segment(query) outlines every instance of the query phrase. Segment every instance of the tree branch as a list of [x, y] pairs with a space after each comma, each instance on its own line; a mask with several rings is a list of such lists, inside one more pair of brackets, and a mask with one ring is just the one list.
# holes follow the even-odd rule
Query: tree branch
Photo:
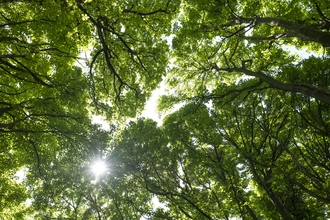
[[277, 80], [270, 76], [269, 76], [262, 72], [257, 72], [251, 71], [243, 67], [237, 68], [239, 67], [229, 68], [219, 68], [216, 64], [212, 66], [216, 71], [221, 72], [227, 73], [228, 72], [237, 72], [242, 73], [249, 76], [253, 76], [258, 78], [262, 81], [268, 84], [269, 84], [270, 88], [272, 88], [284, 91], [296, 93], [301, 93], [310, 97], [312, 97], [328, 104], [330, 104], [330, 90], [328, 93], [328, 90], [320, 89], [316, 87], [307, 86], [302, 84], [294, 84], [284, 83]]
[[40, 164], [40, 158], [37, 148], [35, 144], [32, 140], [29, 139], [29, 141], [33, 147], [35, 153], [37, 158], [37, 164], [38, 170], [40, 175], [42, 175]]

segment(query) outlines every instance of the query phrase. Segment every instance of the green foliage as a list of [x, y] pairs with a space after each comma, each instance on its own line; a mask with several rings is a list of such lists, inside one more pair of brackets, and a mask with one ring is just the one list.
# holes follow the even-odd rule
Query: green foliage
[[[63, 0], [59, 1], [43, 0], [2, 0], [0, 6], [0, 219], [261, 219], [329, 219], [330, 187], [329, 177], [330, 167], [330, 141], [329, 40], [330, 14], [328, 1], [287, 1], [163, 0], [119, 1]], [[146, 118], [135, 118], [143, 109], [146, 101], [163, 80], [168, 88], [158, 101], [158, 108], [164, 115], [163, 121], [158, 123]], [[98, 176], [91, 172], [91, 165], [96, 159], [105, 161], [108, 170]], [[104, 131], [90, 119], [96, 115], [104, 117], [110, 128]], [[18, 176], [24, 170], [25, 176]], [[160, 203], [154, 203], [156, 197]]]

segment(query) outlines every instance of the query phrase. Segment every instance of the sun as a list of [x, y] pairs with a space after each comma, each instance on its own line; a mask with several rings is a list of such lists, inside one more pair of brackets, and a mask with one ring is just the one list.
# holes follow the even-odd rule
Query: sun
[[108, 169], [106, 163], [104, 161], [98, 160], [99, 161], [95, 161], [91, 166], [92, 173], [96, 176], [99, 176], [105, 173], [107, 170]]

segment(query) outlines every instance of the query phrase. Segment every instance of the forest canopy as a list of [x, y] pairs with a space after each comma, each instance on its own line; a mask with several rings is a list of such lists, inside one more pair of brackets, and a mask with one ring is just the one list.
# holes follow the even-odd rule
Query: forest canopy
[[[112, 0], [0, 0], [0, 219], [229, 219], [330, 219], [330, 50], [330, 0], [251, 0]], [[165, 89], [157, 101], [159, 121], [141, 117], [146, 102], [162, 83]], [[104, 129], [92, 119], [96, 116], [102, 117], [109, 128]], [[102, 163], [104, 172], [99, 169], [91, 166]]]

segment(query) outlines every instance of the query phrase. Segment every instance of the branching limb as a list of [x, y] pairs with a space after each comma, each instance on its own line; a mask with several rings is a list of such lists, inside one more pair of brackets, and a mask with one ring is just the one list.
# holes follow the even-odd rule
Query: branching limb
[[40, 175], [42, 175], [41, 169], [40, 165], [41, 165], [40, 161], [40, 157], [38, 151], [38, 150], [34, 142], [30, 139], [28, 140], [32, 146], [34, 151], [36, 155], [37, 160], [37, 164], [38, 170]]
[[270, 76], [260, 71], [259, 72], [255, 72], [247, 69], [243, 66], [238, 68], [239, 67], [229, 68], [219, 68], [215, 63], [212, 68], [218, 72], [228, 73], [229, 72], [235, 72], [242, 73], [246, 75], [256, 77], [260, 79], [262, 81], [268, 84], [270, 88], [272, 88], [284, 91], [296, 93], [301, 93], [319, 100], [328, 104], [330, 104], [330, 91], [325, 91], [312, 86], [312, 88], [304, 85], [298, 84], [293, 84], [285, 83], [281, 82]]
[[[102, 17], [99, 18], [101, 19], [94, 19], [92, 15], [90, 15], [79, 0], [77, 0], [77, 5], [80, 10], [89, 17], [90, 21], [95, 25], [100, 42], [102, 46], [102, 47], [93, 58], [92, 63], [94, 63], [99, 55], [103, 52], [105, 60], [105, 62], [110, 71], [113, 75], [113, 85], [116, 95], [116, 99], [117, 101], [121, 101], [120, 97], [124, 86], [128, 87], [129, 89], [134, 91], [137, 97], [138, 91], [134, 88], [125, 82], [117, 72], [111, 62], [112, 54], [111, 56], [111, 51], [106, 41], [105, 36], [105, 32], [109, 32], [117, 36], [118, 38], [130, 54], [135, 54], [133, 50], [129, 47], [127, 43], [121, 36], [121, 35], [114, 31], [114, 29], [109, 28], [103, 25], [102, 22], [106, 22], [106, 18]], [[116, 85], [117, 80], [119, 83], [119, 85]], [[90, 70], [91, 72], [92, 65], [90, 66]]]
[[317, 12], [321, 18], [324, 22], [324, 24], [319, 28], [322, 29], [326, 28], [326, 29], [330, 30], [330, 19], [325, 16], [321, 10], [317, 2], [316, 2], [314, 3], [316, 8]]
[[279, 34], [267, 37], [257, 36], [251, 36], [237, 35], [237, 37], [245, 40], [250, 40], [254, 41], [263, 42], [274, 41], [283, 37], [287, 36], [287, 33], [282, 33], [280, 34]]

